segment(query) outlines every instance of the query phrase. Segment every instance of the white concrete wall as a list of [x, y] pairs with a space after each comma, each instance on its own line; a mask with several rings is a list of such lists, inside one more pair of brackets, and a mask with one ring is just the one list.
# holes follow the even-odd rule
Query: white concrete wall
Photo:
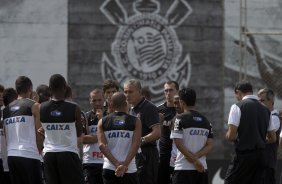
[[14, 87], [14, 82], [18, 75], [25, 75], [31, 78], [35, 89], [38, 84], [48, 84], [49, 77], [54, 73], [59, 73], [66, 77], [67, 75], [67, 30], [68, 0], [50, 0], [46, 1], [42, 0], [15, 0], [11, 1], [7, 0], [0, 0], [0, 83], [7, 87]]

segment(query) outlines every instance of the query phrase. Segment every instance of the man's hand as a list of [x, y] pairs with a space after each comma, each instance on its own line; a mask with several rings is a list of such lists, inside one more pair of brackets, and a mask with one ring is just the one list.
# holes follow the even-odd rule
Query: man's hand
[[45, 132], [43, 128], [44, 127], [41, 127], [37, 130], [38, 134], [39, 134], [45, 137]]
[[124, 165], [119, 165], [116, 170], [115, 173], [116, 176], [119, 177], [123, 177], [123, 176], [126, 172], [128, 169], [128, 167]]
[[103, 113], [102, 109], [97, 109], [96, 111], [96, 115], [99, 120], [103, 117]]
[[198, 172], [202, 173], [205, 172], [205, 169], [201, 162], [198, 160], [196, 160], [193, 164]]

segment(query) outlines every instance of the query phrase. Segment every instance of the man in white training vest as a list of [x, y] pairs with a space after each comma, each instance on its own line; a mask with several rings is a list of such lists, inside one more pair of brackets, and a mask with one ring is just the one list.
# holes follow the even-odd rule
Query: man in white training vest
[[105, 157], [104, 161], [103, 170], [103, 178], [104, 184], [139, 184], [139, 183], [135, 161], [135, 156], [140, 145], [141, 135], [141, 122], [137, 117], [127, 114], [127, 104], [125, 94], [118, 92], [112, 96], [112, 106], [115, 112], [114, 112], [98, 121], [98, 138], [99, 146]]
[[71, 102], [65, 101], [65, 93], [67, 85], [64, 77], [58, 74], [55, 74], [50, 77], [49, 84], [53, 98], [49, 101], [42, 103], [40, 107], [40, 119], [42, 123], [42, 126], [45, 132], [44, 149], [43, 148], [44, 156], [44, 170], [47, 184], [68, 184], [72, 183], [77, 184], [83, 184], [82, 166], [78, 154], [78, 140], [82, 133], [81, 111], [77, 104]]
[[37, 131], [41, 126], [39, 118], [39, 104], [34, 101], [29, 99], [32, 92], [32, 82], [27, 76], [21, 76], [17, 78], [15, 84], [16, 90], [18, 94], [18, 99], [12, 102], [4, 108], [3, 113], [4, 127], [6, 138], [7, 143], [8, 163], [10, 175], [11, 180], [13, 184], [42, 184], [40, 162], [39, 150], [42, 149], [42, 145], [40, 145], [40, 135], [37, 134]]

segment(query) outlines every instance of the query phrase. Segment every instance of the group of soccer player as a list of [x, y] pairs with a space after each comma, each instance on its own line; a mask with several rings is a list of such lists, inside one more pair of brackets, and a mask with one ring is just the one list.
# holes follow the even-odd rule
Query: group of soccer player
[[[100, 88], [96, 88], [89, 92], [89, 102], [91, 107], [90, 111], [83, 111], [72, 95], [72, 89], [61, 74], [53, 74], [49, 80], [49, 85], [39, 85], [34, 93], [31, 79], [25, 76], [19, 76], [15, 82], [15, 88], [5, 88], [0, 85], [1, 127], [1, 150], [4, 156], [0, 160], [0, 183], [25, 184], [139, 184], [186, 184], [209, 184], [206, 157], [213, 150], [213, 135], [212, 126], [208, 119], [195, 108], [197, 95], [195, 90], [190, 88], [179, 89], [178, 82], [169, 80], [164, 83], [164, 103], [157, 106], [150, 101], [150, 93], [141, 84], [139, 80], [131, 79], [122, 84], [110, 79], [103, 81]], [[235, 94], [239, 102], [233, 105], [230, 112], [228, 123], [229, 127], [226, 136], [226, 140], [235, 141], [235, 157], [227, 172], [225, 183], [235, 183], [242, 182], [242, 178], [250, 183], [272, 183], [275, 176], [275, 167], [280, 129], [279, 112], [273, 111], [274, 93], [268, 89], [259, 90], [259, 97], [252, 96], [252, 86], [247, 81], [239, 84], [235, 88]], [[7, 160], [9, 174], [3, 169]], [[246, 139], [247, 133], [251, 138]], [[269, 162], [264, 162], [269, 158], [271, 158]]]

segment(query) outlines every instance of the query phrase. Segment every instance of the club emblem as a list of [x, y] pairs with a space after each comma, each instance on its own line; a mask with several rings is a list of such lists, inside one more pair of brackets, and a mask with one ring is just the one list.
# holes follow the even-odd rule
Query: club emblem
[[129, 17], [123, 6], [119, 0], [107, 0], [101, 5], [100, 9], [110, 22], [119, 28], [114, 41], [111, 47], [111, 51], [114, 61], [110, 60], [106, 53], [103, 53], [101, 68], [103, 79], [111, 78], [122, 84], [128, 79], [133, 78], [140, 80], [143, 86], [147, 86], [155, 97], [162, 97], [164, 81], [173, 80], [178, 81], [181, 87], [187, 86], [190, 79], [191, 67], [189, 54], [187, 54], [182, 61], [182, 46], [179, 42], [177, 35], [174, 29], [180, 25], [192, 12], [192, 9], [185, 0], [175, 0], [168, 10], [165, 16], [159, 15], [160, 7], [160, 3], [155, 0], [140, 0], [133, 3], [133, 11], [136, 13]]

